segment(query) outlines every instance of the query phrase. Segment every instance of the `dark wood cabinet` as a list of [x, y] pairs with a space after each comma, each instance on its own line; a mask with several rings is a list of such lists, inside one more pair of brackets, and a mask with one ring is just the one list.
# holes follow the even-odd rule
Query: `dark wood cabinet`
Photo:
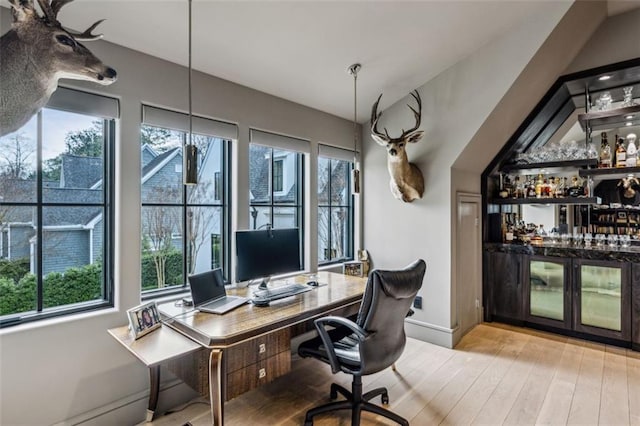
[[632, 267], [631, 291], [632, 295], [631, 321], [632, 323], [632, 346], [634, 350], [640, 350], [640, 264], [636, 263]]
[[522, 264], [524, 255], [509, 253], [494, 252], [489, 254], [488, 258], [489, 270], [487, 275], [489, 287], [491, 288], [491, 315], [494, 319], [505, 320], [512, 320], [521, 321], [523, 318]]

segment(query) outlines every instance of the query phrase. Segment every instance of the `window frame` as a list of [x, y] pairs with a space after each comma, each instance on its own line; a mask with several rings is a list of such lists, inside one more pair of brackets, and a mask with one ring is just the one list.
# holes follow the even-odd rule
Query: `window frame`
[[[214, 185], [212, 197], [212, 202], [202, 203], [188, 203], [188, 185], [181, 184], [181, 203], [151, 203], [140, 201], [141, 209], [145, 207], [162, 208], [180, 208], [181, 216], [180, 222], [182, 229], [181, 247], [182, 259], [182, 269], [183, 283], [179, 285], [174, 285], [167, 287], [144, 290], [140, 287], [141, 300], [145, 301], [161, 297], [182, 293], [188, 290], [188, 246], [189, 242], [186, 237], [188, 229], [188, 214], [190, 208], [220, 208], [222, 218], [220, 228], [222, 233], [220, 237], [222, 241], [222, 264], [223, 274], [226, 282], [230, 281], [231, 263], [231, 165], [232, 140], [214, 135], [198, 133], [198, 135], [221, 140], [221, 157], [222, 169], [218, 178], [214, 172], [213, 179]], [[166, 129], [181, 133], [181, 146], [178, 148], [182, 150], [188, 139], [188, 133], [183, 130], [164, 127], [156, 123], [152, 124], [143, 123], [140, 125]], [[200, 120], [209, 120], [204, 117]], [[220, 189], [221, 193], [216, 194]], [[144, 185], [141, 180], [140, 185]]]
[[[321, 259], [321, 254], [319, 249], [317, 261], [318, 266], [326, 266], [343, 263], [354, 259], [354, 237], [355, 227], [354, 222], [355, 218], [354, 207], [354, 195], [351, 191], [351, 175], [354, 168], [354, 162], [335, 158], [328, 156], [319, 155], [318, 160], [323, 159], [328, 161], [328, 176], [327, 183], [329, 194], [328, 199], [328, 203], [321, 204], [319, 198], [317, 203], [318, 215], [318, 220], [320, 217], [320, 209], [328, 209], [329, 213], [328, 218], [328, 227], [329, 232], [328, 239], [328, 246], [331, 250], [332, 242], [331, 234], [332, 214], [332, 208], [346, 208], [348, 212], [348, 223], [347, 227], [348, 239], [346, 246], [347, 255], [340, 258], [325, 260]], [[345, 187], [349, 191], [348, 200], [348, 204], [334, 204], [331, 197], [332, 179], [332, 163], [336, 161], [342, 161], [348, 164], [348, 168], [347, 179]], [[319, 241], [321, 227], [317, 226], [317, 240]], [[318, 173], [321, 172], [319, 165], [318, 167]]]
[[[0, 317], [0, 329], [27, 323], [113, 307], [115, 298], [114, 271], [115, 169], [116, 125], [115, 118], [101, 117], [95, 113], [75, 110], [71, 112], [88, 116], [102, 120], [103, 130], [103, 148], [102, 203], [75, 203], [47, 202], [43, 201], [43, 109], [64, 110], [66, 109], [53, 107], [44, 107], [36, 115], [37, 122], [36, 149], [36, 200], [29, 202], [7, 202], [6, 204], [12, 206], [35, 208], [37, 220], [35, 226], [37, 243], [35, 252], [36, 274], [36, 300], [35, 311], [18, 312]], [[49, 207], [87, 207], [102, 207], [104, 225], [102, 251], [102, 298], [88, 301], [52, 307], [44, 308], [43, 245], [43, 230], [47, 227], [43, 223], [43, 209]], [[67, 93], [83, 96], [98, 96], [83, 92], [62, 90]]]
[[[254, 146], [259, 146], [270, 150], [269, 181], [270, 202], [253, 203], [250, 197], [251, 191], [251, 183], [249, 178], [249, 187], [247, 192], [249, 197], [249, 211], [253, 208], [268, 208], [272, 227], [274, 220], [274, 209], [281, 207], [291, 207], [295, 209], [295, 220], [296, 226], [299, 230], [301, 263], [303, 270], [305, 267], [304, 263], [305, 257], [305, 228], [304, 224], [305, 210], [304, 184], [305, 168], [305, 160], [303, 152], [277, 147], [265, 145], [258, 143], [249, 143], [249, 151]], [[274, 189], [274, 177], [273, 168], [276, 161], [281, 161], [283, 165], [282, 171], [283, 185], [284, 186], [284, 159], [279, 156], [277, 160], [273, 152], [276, 151], [286, 151], [296, 156], [294, 160], [295, 166], [296, 196], [297, 200], [295, 204], [279, 204], [275, 202], [276, 191]], [[248, 229], [255, 229], [251, 222]], [[284, 187], [283, 189], [280, 193], [284, 192]]]

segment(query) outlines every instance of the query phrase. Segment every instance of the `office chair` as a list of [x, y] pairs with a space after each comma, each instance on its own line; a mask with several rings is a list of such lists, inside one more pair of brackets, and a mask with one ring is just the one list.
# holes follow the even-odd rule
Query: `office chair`
[[352, 409], [352, 426], [359, 426], [362, 409], [388, 418], [402, 425], [409, 426], [408, 421], [392, 412], [368, 401], [379, 395], [384, 405], [389, 403], [387, 388], [378, 388], [363, 394], [362, 383], [362, 376], [378, 372], [394, 364], [403, 352], [406, 341], [404, 322], [414, 298], [421, 286], [426, 268], [425, 262], [419, 259], [403, 270], [393, 271], [374, 270], [370, 273], [358, 314], [355, 322], [343, 317], [330, 316], [317, 319], [314, 323], [320, 336], [304, 342], [299, 346], [298, 352], [301, 357], [313, 357], [331, 365], [332, 373], [342, 372], [353, 375], [352, 388], [351, 392], [339, 385], [332, 383], [330, 391], [330, 399], [335, 400], [339, 393], [346, 397], [346, 401], [336, 401], [311, 409], [306, 413], [305, 426], [311, 426], [315, 415], [327, 412], [348, 409]]

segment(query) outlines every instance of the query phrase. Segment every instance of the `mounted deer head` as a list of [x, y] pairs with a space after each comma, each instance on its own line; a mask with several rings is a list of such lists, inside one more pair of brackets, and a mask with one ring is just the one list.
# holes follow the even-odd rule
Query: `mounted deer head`
[[390, 177], [390, 183], [391, 191], [395, 198], [399, 199], [405, 202], [412, 202], [413, 200], [422, 198], [424, 190], [424, 181], [423, 176], [419, 168], [414, 164], [409, 162], [405, 148], [408, 143], [417, 143], [422, 137], [424, 132], [416, 130], [420, 127], [422, 106], [420, 96], [417, 90], [410, 93], [417, 103], [418, 108], [417, 110], [408, 105], [415, 117], [415, 126], [407, 131], [403, 130], [401, 136], [397, 138], [391, 137], [385, 127], [383, 135], [377, 128], [377, 124], [383, 112], [377, 113], [378, 106], [382, 96], [382, 93], [372, 107], [371, 124], [371, 137], [380, 145], [386, 147], [387, 151], [387, 164]]
[[97, 40], [103, 36], [90, 34], [102, 20], [95, 23], [81, 34], [64, 29], [56, 17], [62, 7], [74, 0], [38, 0], [43, 16], [39, 15], [34, 7], [33, 0], [9, 0], [12, 8], [13, 20], [12, 28], [0, 38], [0, 118], [0, 136], [13, 132], [21, 127], [45, 105], [56, 88], [60, 78], [94, 81], [107, 86], [116, 80], [116, 70], [105, 65], [84, 46], [79, 41]]

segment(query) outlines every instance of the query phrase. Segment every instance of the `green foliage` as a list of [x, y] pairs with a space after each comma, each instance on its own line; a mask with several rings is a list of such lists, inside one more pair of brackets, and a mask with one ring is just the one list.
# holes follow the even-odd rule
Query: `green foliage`
[[[79, 268], [71, 268], [62, 273], [55, 272], [45, 275], [43, 282], [43, 306], [47, 308], [94, 300], [102, 298], [102, 266], [99, 262]], [[0, 276], [0, 315], [5, 315], [34, 310], [36, 309], [36, 276], [29, 273], [22, 277], [16, 285], [11, 278]]]
[[149, 126], [143, 125], [141, 128], [141, 145], [148, 144], [152, 146], [165, 144], [170, 137], [171, 139], [172, 133], [170, 130], [153, 126]]
[[29, 258], [24, 258], [15, 260], [0, 259], [0, 277], [11, 280], [17, 286], [20, 280], [20, 279], [28, 273], [30, 268], [29, 262]]
[[[183, 285], [184, 281], [182, 275], [182, 254], [180, 250], [172, 249], [166, 253], [165, 276], [165, 286]], [[142, 252], [141, 272], [142, 290], [149, 290], [158, 288], [156, 269], [152, 252]]]
[[104, 140], [103, 135], [103, 120], [94, 120], [91, 128], [68, 133], [65, 138], [66, 152], [74, 155], [92, 157], [100, 157], [102, 156]]

